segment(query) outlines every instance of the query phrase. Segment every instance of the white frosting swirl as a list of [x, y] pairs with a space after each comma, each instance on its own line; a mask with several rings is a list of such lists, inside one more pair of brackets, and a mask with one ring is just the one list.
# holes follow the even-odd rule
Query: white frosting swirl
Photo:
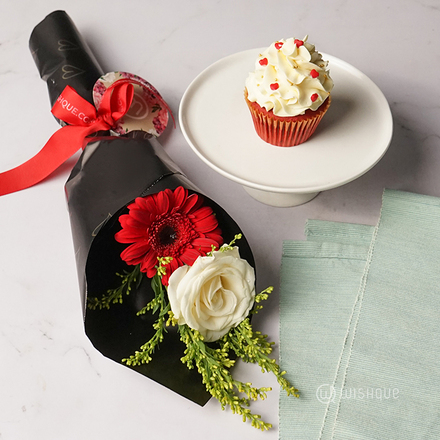
[[315, 50], [315, 46], [307, 42], [307, 36], [302, 40], [291, 38], [275, 42], [258, 57], [255, 64], [255, 71], [250, 73], [245, 83], [248, 94], [248, 101], [256, 102], [267, 110], [273, 110], [274, 115], [287, 117], [303, 114], [307, 109], [316, 110], [325, 101], [333, 87], [333, 82], [329, 74], [328, 62], [323, 60], [321, 54]]

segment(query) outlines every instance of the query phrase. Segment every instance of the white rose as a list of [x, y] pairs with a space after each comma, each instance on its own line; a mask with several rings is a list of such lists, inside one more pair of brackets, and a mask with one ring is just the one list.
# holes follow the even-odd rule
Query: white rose
[[245, 260], [240, 258], [238, 247], [223, 252], [215, 251], [212, 256], [199, 257], [192, 266], [181, 266], [172, 273], [169, 279], [168, 294], [172, 312], [180, 325], [185, 324], [201, 333], [206, 342], [216, 341], [226, 334], [231, 328], [236, 326], [247, 317], [252, 307], [255, 296], [255, 275], [254, 270]]

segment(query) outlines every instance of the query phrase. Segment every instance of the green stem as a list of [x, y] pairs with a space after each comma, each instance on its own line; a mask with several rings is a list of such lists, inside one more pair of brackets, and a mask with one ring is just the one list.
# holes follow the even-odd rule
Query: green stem
[[267, 335], [264, 335], [260, 332], [253, 332], [248, 317], [236, 327], [229, 332], [223, 339], [232, 349], [238, 357], [242, 358], [245, 362], [256, 363], [260, 366], [263, 372], [272, 372], [275, 376], [282, 389], [289, 395], [293, 395], [299, 398], [298, 390], [284, 377], [285, 372], [281, 370], [275, 359], [269, 357], [272, 352], [272, 348], [273, 344], [267, 340]]
[[[269, 388], [258, 388], [254, 387], [249, 383], [244, 383], [233, 379], [229, 370], [236, 362], [229, 358], [229, 349], [228, 344], [222, 344], [220, 348], [214, 349], [206, 345], [198, 332], [184, 325], [178, 326], [181, 339], [186, 345], [185, 355], [181, 360], [191, 369], [196, 366], [209, 393], [218, 400], [223, 411], [227, 405], [231, 408], [232, 412], [241, 415], [244, 421], [249, 420], [252, 426], [265, 431], [272, 427], [272, 425], [261, 420], [261, 415], [253, 414], [248, 407], [250, 400], [264, 399]], [[240, 398], [237, 393], [244, 393], [247, 398]]]
[[151, 309], [153, 314], [159, 311], [158, 317], [153, 326], [155, 332], [151, 339], [140, 347], [140, 350], [136, 352], [128, 358], [122, 359], [122, 362], [127, 364], [129, 366], [134, 366], [149, 363], [152, 359], [151, 355], [153, 354], [157, 346], [163, 341], [166, 330], [165, 326], [168, 313], [170, 310], [170, 305], [166, 299], [165, 290], [162, 285], [160, 277], [157, 273], [153, 278], [151, 283], [155, 296], [146, 306], [137, 313], [139, 315], [144, 314]]
[[138, 287], [142, 279], [143, 275], [140, 271], [140, 266], [138, 265], [130, 272], [126, 272], [125, 270], [123, 274], [115, 274], [122, 279], [120, 286], [114, 289], [109, 289], [101, 298], [93, 297], [92, 298], [88, 297], [88, 308], [92, 310], [101, 309], [109, 309], [111, 304], [122, 303], [124, 295], [129, 295], [134, 285]]

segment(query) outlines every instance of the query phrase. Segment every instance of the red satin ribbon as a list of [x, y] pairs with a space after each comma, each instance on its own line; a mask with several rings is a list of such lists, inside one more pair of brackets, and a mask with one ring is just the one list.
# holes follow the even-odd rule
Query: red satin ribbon
[[129, 110], [133, 97], [134, 90], [130, 80], [122, 79], [111, 85], [104, 94], [98, 112], [94, 106], [77, 94], [73, 88], [67, 86], [57, 100], [51, 110], [55, 116], [68, 124], [55, 132], [40, 151], [32, 158], [21, 165], [6, 172], [0, 173], [0, 196], [15, 192], [33, 186], [47, 177], [82, 147], [83, 149], [88, 141], [87, 136], [100, 131], [106, 131], [112, 128], [119, 119]]

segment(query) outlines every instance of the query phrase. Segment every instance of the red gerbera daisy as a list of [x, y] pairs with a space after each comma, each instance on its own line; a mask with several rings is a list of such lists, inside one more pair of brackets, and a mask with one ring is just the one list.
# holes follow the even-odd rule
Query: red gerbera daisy
[[156, 194], [138, 198], [128, 206], [129, 213], [120, 216], [119, 220], [122, 228], [114, 237], [119, 243], [133, 243], [121, 253], [121, 258], [129, 265], [140, 265], [140, 270], [152, 278], [156, 273], [157, 257], [172, 257], [172, 261], [167, 266], [167, 274], [161, 279], [164, 285], [168, 285], [168, 279], [173, 271], [184, 264], [191, 265], [199, 256], [203, 256], [212, 250], [212, 245], [218, 248], [223, 242], [216, 218], [211, 208], [203, 205], [203, 197], [194, 193], [188, 196], [188, 191], [182, 187], [178, 187], [174, 191], [167, 189]]

